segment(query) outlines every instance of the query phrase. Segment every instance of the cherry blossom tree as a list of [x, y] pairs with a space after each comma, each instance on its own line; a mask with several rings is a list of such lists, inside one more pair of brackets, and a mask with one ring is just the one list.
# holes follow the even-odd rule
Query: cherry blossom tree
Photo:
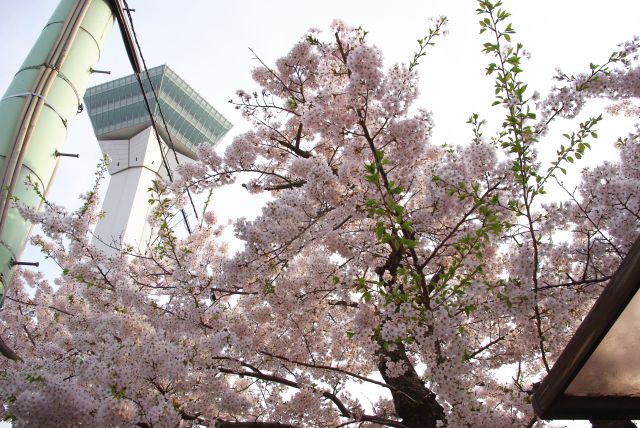
[[[500, 3], [479, 0], [478, 14], [496, 90], [495, 108], [504, 112], [504, 123], [491, 133], [478, 113], [469, 117], [469, 144], [454, 148], [431, 140], [432, 120], [428, 111], [415, 107], [419, 63], [446, 25], [446, 18], [437, 19], [410, 62], [384, 69], [381, 52], [367, 43], [366, 32], [336, 21], [327, 34], [312, 30], [272, 67], [264, 63], [252, 73], [261, 90], [238, 93], [236, 104], [255, 127], [235, 139], [222, 156], [202, 145], [198, 163], [183, 166], [175, 185], [156, 183], [151, 190], [156, 237], [146, 254], [136, 254], [128, 247], [110, 258], [91, 244], [91, 228], [100, 216], [97, 192], [104, 165], [79, 211], [71, 212], [49, 203], [40, 213], [22, 207], [23, 215], [43, 227], [43, 234], [32, 239], [64, 272], [52, 285], [39, 273], [23, 270], [8, 290], [0, 334], [3, 339], [0, 384], [4, 418], [19, 426], [142, 426], [281, 427], [304, 426], [478, 427], [545, 426], [532, 411], [530, 397], [638, 235], [640, 224], [640, 130], [619, 141], [620, 160], [583, 171], [581, 185], [575, 190], [562, 185], [561, 177], [575, 160], [587, 155], [602, 116], [587, 119], [561, 137], [549, 135], [549, 124], [560, 117], [574, 118], [590, 97], [612, 99], [612, 111], [634, 111], [633, 99], [640, 96], [640, 69], [635, 63], [638, 39], [624, 45], [605, 62], [576, 77], [558, 73], [559, 87], [541, 101], [520, 78], [526, 55]], [[173, 230], [174, 218], [184, 204], [183, 188], [207, 194], [240, 178], [250, 192], [270, 192], [271, 198], [255, 221], [239, 219], [233, 227], [244, 248], [232, 254], [219, 239], [224, 228], [208, 210], [194, 232], [182, 238]], [[537, 156], [542, 139], [565, 139], [554, 161], [544, 165]]]

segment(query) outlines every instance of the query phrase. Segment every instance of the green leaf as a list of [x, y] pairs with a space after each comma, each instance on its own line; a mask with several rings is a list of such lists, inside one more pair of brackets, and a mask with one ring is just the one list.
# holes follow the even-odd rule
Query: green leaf
[[27, 374], [25, 377], [25, 380], [29, 383], [40, 382], [44, 382], [44, 378], [43, 377], [39, 375], [35, 376], [31, 374]]
[[307, 35], [306, 40], [309, 44], [314, 45], [320, 45], [320, 44], [319, 40], [312, 35]]
[[119, 400], [124, 399], [125, 397], [126, 391], [126, 387], [118, 388], [118, 384], [111, 384], [110, 387], [110, 391], [113, 397]]
[[473, 304], [467, 304], [463, 309], [465, 313], [467, 316], [469, 315], [477, 309], [475, 305]]

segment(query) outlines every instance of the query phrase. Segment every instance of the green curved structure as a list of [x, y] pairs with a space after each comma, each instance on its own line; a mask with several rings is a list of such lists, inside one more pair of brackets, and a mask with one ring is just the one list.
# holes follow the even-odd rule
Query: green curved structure
[[[17, 200], [37, 210], [43, 199], [38, 193], [46, 195], [53, 179], [58, 162], [56, 152], [61, 150], [67, 135], [67, 129], [73, 119], [83, 108], [82, 99], [93, 67], [99, 59], [101, 47], [114, 22], [114, 15], [108, 0], [62, 0], [43, 29], [41, 34], [0, 101], [0, 306], [5, 297], [5, 286], [11, 281], [13, 265], [19, 260], [32, 226], [13, 206], [12, 200]], [[24, 184], [29, 180], [37, 186], [37, 190]]]

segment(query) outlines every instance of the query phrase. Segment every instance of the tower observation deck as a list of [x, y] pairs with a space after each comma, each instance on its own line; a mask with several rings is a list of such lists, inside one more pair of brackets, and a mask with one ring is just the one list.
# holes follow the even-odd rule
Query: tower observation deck
[[[157, 178], [166, 178], [162, 162], [163, 155], [171, 169], [175, 168], [175, 159], [168, 146], [171, 141], [181, 164], [197, 158], [196, 151], [201, 144], [216, 145], [233, 125], [172, 70], [166, 64], [148, 70], [157, 98], [157, 102], [148, 80], [143, 77], [143, 85], [157, 128], [161, 145], [156, 139], [151, 120], [144, 103], [144, 99], [135, 75], [127, 76], [89, 88], [84, 98], [95, 134], [98, 139], [102, 152], [112, 158], [108, 168], [111, 178], [103, 205], [104, 217], [95, 228], [96, 244], [101, 245], [109, 254], [117, 251], [125, 244], [144, 251], [154, 236], [146, 220], [152, 207], [148, 203], [148, 189]], [[163, 124], [160, 108], [167, 124], [168, 134]]]
[[[149, 69], [149, 77], [158, 96], [160, 107], [164, 115], [176, 151], [194, 160], [197, 146], [204, 143], [215, 145], [233, 125], [172, 70], [166, 65], [162, 65]], [[130, 75], [89, 88], [84, 96], [95, 134], [99, 140], [119, 140], [128, 139], [138, 134], [143, 130], [151, 126], [151, 121], [147, 112], [139, 85], [134, 75]], [[143, 85], [161, 138], [168, 144], [169, 139], [161, 119], [158, 107], [148, 80], [143, 78]]]

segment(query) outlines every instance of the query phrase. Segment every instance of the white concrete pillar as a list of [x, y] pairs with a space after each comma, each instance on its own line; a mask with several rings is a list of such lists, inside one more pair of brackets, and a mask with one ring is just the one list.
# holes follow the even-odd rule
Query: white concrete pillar
[[[148, 202], [150, 195], [148, 190], [152, 185], [153, 181], [160, 178], [162, 163], [162, 159], [159, 145], [152, 128], [148, 127], [128, 140], [103, 140], [99, 141], [102, 152], [112, 158], [108, 168], [111, 177], [106, 196], [103, 203], [104, 218], [97, 223], [94, 233], [94, 244], [102, 248], [109, 254], [115, 254], [125, 245], [131, 246], [137, 251], [145, 252], [153, 238], [151, 228], [146, 221], [153, 207]], [[166, 145], [162, 144], [163, 151], [167, 150]]]

